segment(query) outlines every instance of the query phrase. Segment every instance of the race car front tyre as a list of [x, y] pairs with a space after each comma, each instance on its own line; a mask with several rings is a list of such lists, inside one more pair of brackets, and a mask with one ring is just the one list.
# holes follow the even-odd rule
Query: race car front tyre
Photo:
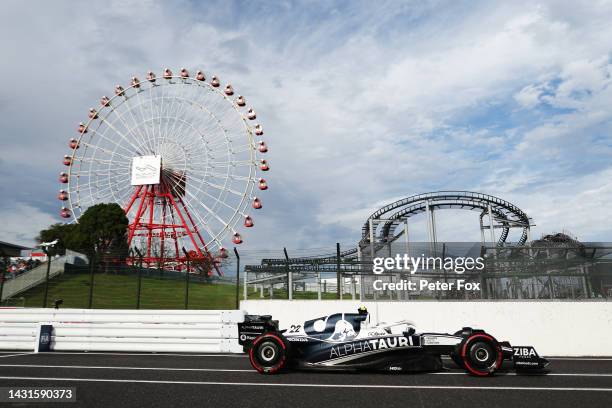
[[461, 347], [461, 358], [464, 368], [471, 374], [477, 376], [489, 376], [493, 375], [495, 371], [501, 367], [503, 356], [501, 348], [497, 341], [491, 336], [485, 333], [476, 333], [467, 338]]
[[273, 333], [264, 333], [256, 338], [253, 342], [252, 346], [249, 351], [249, 357], [252, 365], [260, 374], [273, 374], [285, 367], [287, 356], [287, 346], [281, 335]]

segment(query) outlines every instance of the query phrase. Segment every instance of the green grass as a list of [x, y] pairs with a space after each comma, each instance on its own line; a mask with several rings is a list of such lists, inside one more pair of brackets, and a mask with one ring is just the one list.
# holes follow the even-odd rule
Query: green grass
[[[93, 308], [104, 309], [135, 309], [137, 301], [137, 277], [133, 275], [121, 275], [97, 273], [94, 278]], [[184, 309], [185, 295], [185, 284], [183, 280], [142, 277], [140, 309]], [[60, 298], [64, 300], [62, 308], [87, 308], [89, 297], [89, 274], [65, 274], [50, 281], [47, 307], [53, 306], [53, 301]], [[189, 282], [189, 309], [235, 309], [235, 286], [228, 284], [216, 284], [196, 282]], [[44, 285], [40, 285], [18, 295], [10, 303], [18, 306], [33, 307], [41, 307], [44, 295]]]

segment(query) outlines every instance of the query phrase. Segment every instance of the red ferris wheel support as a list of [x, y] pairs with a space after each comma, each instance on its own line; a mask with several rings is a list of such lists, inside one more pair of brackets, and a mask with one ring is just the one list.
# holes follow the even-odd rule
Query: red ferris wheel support
[[[128, 204], [124, 209], [129, 218], [131, 210], [136, 209], [135, 217], [128, 227], [128, 247], [132, 247], [135, 237], [144, 237], [146, 241], [146, 246], [142, 260], [143, 265], [182, 270], [188, 265], [187, 254], [182, 253], [182, 248], [179, 242], [181, 237], [187, 237], [193, 249], [189, 251], [189, 257], [191, 261], [204, 260], [210, 260], [215, 269], [220, 273], [214, 262], [214, 258], [210, 252], [178, 189], [169, 188], [167, 182], [162, 179], [161, 184], [143, 185], [136, 186]], [[153, 238], [159, 238], [159, 248], [155, 248]], [[166, 248], [169, 240], [172, 249]], [[162, 220], [158, 224], [153, 220]]]

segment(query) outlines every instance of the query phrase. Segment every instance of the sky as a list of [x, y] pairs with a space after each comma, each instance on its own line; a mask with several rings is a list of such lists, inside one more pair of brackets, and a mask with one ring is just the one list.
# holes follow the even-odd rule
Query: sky
[[[111, 94], [115, 83], [127, 83], [134, 74], [141, 77], [150, 69], [160, 73], [163, 67], [201, 69], [230, 83], [255, 107], [265, 129], [271, 171], [266, 177], [270, 188], [262, 197], [264, 208], [254, 216], [256, 227], [243, 234], [245, 250], [290, 248], [299, 252], [356, 244], [365, 218], [382, 205], [410, 195], [439, 190], [470, 190], [499, 196], [523, 209], [535, 222], [532, 237], [565, 230], [584, 241], [610, 241], [612, 237], [612, 41], [612, 1], [464, 1], [362, 1], [165, 1], [4, 1], [0, 13], [0, 205], [0, 240], [30, 245], [39, 230], [60, 220], [57, 177], [77, 123], [85, 119], [89, 106], [96, 106], [101, 95]], [[439, 241], [479, 241], [477, 213], [447, 210], [437, 214]], [[411, 239], [426, 239], [424, 217], [415, 217]]]

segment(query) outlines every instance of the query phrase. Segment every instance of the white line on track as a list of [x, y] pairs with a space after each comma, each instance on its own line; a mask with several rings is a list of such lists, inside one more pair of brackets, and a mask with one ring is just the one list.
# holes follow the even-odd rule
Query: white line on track
[[612, 361], [612, 358], [600, 358], [594, 357], [590, 358], [582, 357], [545, 357], [546, 359], [551, 360], [573, 361]]
[[295, 384], [289, 383], [268, 383], [246, 382], [190, 381], [154, 380], [114, 379], [84, 378], [52, 378], [38, 377], [0, 376], [2, 380], [54, 381], [75, 382], [94, 382], [129, 383], [173, 384], [198, 385], [232, 386], [275, 387], [301, 387], [324, 388], [344, 388], [395, 389], [427, 389], [450, 390], [510, 390], [533, 391], [571, 391], [575, 392], [579, 391], [596, 392], [612, 392], [612, 388], [595, 388], [591, 387], [587, 388], [571, 387], [520, 387], [516, 386], [512, 387], [494, 386], [457, 386], [413, 385], [381, 385], [359, 384], [322, 384], [300, 383]]
[[[94, 366], [72, 365], [50, 365], [28, 364], [0, 364], [0, 367], [25, 368], [50, 368], [73, 369], [92, 369], [115, 370], [139, 370], [162, 371], [181, 371], [204, 372], [249, 372], [254, 374], [258, 373], [252, 369], [195, 368], [154, 367], [141, 367], [119, 366]], [[612, 377], [612, 373], [549, 373], [545, 376], [592, 377]], [[461, 370], [456, 372], [443, 372], [421, 373], [425, 375], [459, 375], [466, 376], [467, 374]], [[500, 376], [519, 376], [521, 375], [510, 371], [510, 373], [500, 373]]]
[[[532, 374], [538, 376], [576, 376], [581, 377], [579, 376], [590, 377], [612, 377], [612, 373], [549, 373], [545, 374]], [[468, 375], [464, 372], [437, 372], [433, 373], [426, 373], [424, 374], [437, 375]], [[531, 374], [521, 374], [513, 372], [508, 373], [504, 373], [500, 372], [499, 375], [501, 377], [510, 375], [511, 376], [528, 376]], [[0, 363], [0, 367], [2, 366]]]
[[[220, 357], [241, 358], [245, 358], [248, 356], [245, 354], [194, 354], [172, 353], [130, 353], [108, 352], [67, 352], [53, 351], [51, 352], [41, 353], [41, 355], [105, 355], [128, 356], [162, 356], [185, 357]], [[26, 354], [36, 354], [34, 353], [23, 353]]]
[[32, 368], [60, 368], [67, 369], [65, 368], [80, 369], [97, 369], [120, 370], [140, 370], [163, 371], [185, 371], [208, 372], [247, 372], [258, 373], [253, 369], [228, 369], [206, 368], [184, 368], [162, 367], [142, 367], [108, 366], [94, 366], [72, 365], [56, 365], [14, 364], [0, 364], [0, 367], [9, 367]]
[[18, 354], [1, 355], [0, 354], [0, 358], [4, 358], [13, 357], [22, 356], [31, 354], [33, 353], [20, 353]]
[[[612, 358], [596, 357], [552, 357], [544, 356], [543, 358], [553, 361], [559, 360], [564, 361], [612, 361]], [[446, 356], [442, 356], [442, 359], [449, 360], [451, 360], [451, 357]]]

